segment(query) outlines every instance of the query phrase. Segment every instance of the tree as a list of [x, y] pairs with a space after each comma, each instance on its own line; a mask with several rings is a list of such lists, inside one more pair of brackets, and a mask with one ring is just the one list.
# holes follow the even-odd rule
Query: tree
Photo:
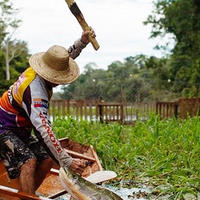
[[95, 65], [91, 64], [87, 65], [83, 74], [81, 74], [77, 81], [63, 88], [63, 92], [62, 97], [68, 99], [103, 99], [106, 101], [128, 102], [153, 100], [154, 99], [161, 100], [158, 94], [161, 93], [163, 98], [165, 94], [170, 95], [170, 93], [166, 91], [169, 86], [169, 75], [168, 71], [169, 71], [168, 63], [166, 59], [161, 59], [154, 57], [149, 57], [142, 55], [138, 55], [132, 58], [132, 56], [125, 58], [124, 62], [116, 61], [110, 64], [107, 70], [95, 69]]
[[152, 28], [151, 37], [154, 38], [159, 36], [163, 37], [169, 34], [173, 35], [174, 42], [174, 46], [171, 51], [170, 63], [171, 63], [170, 69], [170, 73], [173, 86], [172, 88], [174, 92], [178, 92], [180, 93], [185, 89], [183, 88], [193, 87], [193, 83], [192, 74], [193, 72], [192, 67], [196, 62], [199, 58], [200, 50], [200, 4], [198, 0], [158, 0], [154, 2], [155, 8], [153, 14], [149, 15], [148, 19], [146, 20], [145, 24], [151, 24]]
[[13, 3], [9, 0], [2, 0], [0, 3], [0, 37], [0, 94], [12, 84], [17, 78], [22, 71], [26, 68], [28, 64], [28, 60], [27, 59], [29, 56], [28, 50], [26, 42], [19, 40], [18, 40], [14, 38], [14, 34], [17, 29], [18, 28], [21, 21], [21, 20], [16, 19], [15, 16], [18, 11], [18, 10], [14, 8]]
[[4, 57], [6, 69], [6, 80], [10, 81], [10, 64], [13, 59], [20, 55], [21, 52], [20, 51], [22, 46], [26, 46], [24, 42], [17, 41], [17, 40], [13, 38], [13, 36], [16, 30], [19, 26], [19, 22], [20, 24], [21, 20], [19, 20], [14, 17], [18, 11], [18, 10], [14, 8], [13, 3], [8, 0], [4, 0], [0, 2], [0, 10], [1, 16], [0, 23], [2, 28], [0, 29], [1, 31], [0, 36], [1, 34], [1, 49], [4, 53]]
[[63, 91], [62, 98], [69, 99], [78, 99], [76, 100], [85, 99], [99, 99], [104, 95], [103, 92], [106, 91], [102, 88], [105, 86], [103, 82], [104, 79], [106, 75], [104, 70], [100, 69], [94, 69], [95, 66], [94, 63], [90, 63], [85, 66], [85, 70], [83, 74], [81, 74], [79, 78], [73, 83], [67, 86], [62, 87]]

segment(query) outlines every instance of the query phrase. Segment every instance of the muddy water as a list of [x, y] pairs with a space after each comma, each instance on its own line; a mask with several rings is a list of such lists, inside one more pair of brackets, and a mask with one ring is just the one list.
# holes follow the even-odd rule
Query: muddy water
[[[118, 188], [110, 186], [106, 186], [106, 188], [114, 192], [119, 195], [119, 196], [123, 198], [123, 200], [136, 200], [134, 199], [141, 200], [145, 200], [148, 194], [151, 192], [150, 189], [146, 188], [139, 188], [141, 189], [135, 188], [130, 188], [132, 189], [124, 188]], [[70, 200], [70, 199], [69, 195], [64, 195], [62, 196], [55, 199], [57, 200]]]
[[146, 188], [139, 188], [141, 189], [135, 188], [122, 188], [108, 187], [108, 189], [112, 190], [114, 192], [119, 195], [119, 196], [123, 198], [123, 200], [128, 200], [139, 199], [141, 200], [146, 199], [147, 195], [151, 192], [150, 189]]

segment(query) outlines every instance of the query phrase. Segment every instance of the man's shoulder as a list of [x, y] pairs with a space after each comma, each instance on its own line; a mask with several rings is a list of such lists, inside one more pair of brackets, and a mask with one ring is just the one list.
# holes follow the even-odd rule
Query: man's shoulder
[[48, 94], [47, 90], [45, 86], [45, 82], [40, 76], [36, 74], [35, 79], [31, 82], [30, 87], [31, 91], [31, 95], [33, 98], [37, 98], [39, 97], [43, 99], [47, 99], [48, 101]]

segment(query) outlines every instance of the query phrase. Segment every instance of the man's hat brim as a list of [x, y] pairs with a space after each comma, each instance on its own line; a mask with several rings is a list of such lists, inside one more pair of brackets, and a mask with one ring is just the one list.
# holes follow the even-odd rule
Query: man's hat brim
[[42, 52], [33, 55], [30, 57], [29, 62], [30, 65], [37, 74], [46, 80], [53, 83], [62, 85], [71, 83], [76, 80], [79, 76], [80, 75], [79, 68], [75, 61], [71, 58], [69, 56], [69, 62], [67, 67], [66, 65], [66, 70], [60, 71], [55, 70], [50, 67], [43, 61], [42, 57], [45, 53], [46, 52]]

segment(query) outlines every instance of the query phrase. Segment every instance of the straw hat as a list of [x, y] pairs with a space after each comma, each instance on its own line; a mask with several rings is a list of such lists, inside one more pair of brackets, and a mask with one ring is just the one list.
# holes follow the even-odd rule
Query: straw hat
[[39, 76], [50, 82], [57, 84], [66, 84], [70, 83], [74, 81], [78, 78], [79, 74], [79, 70], [78, 66], [74, 60], [70, 57], [69, 56], [68, 52], [64, 47], [55, 45], [51, 47], [45, 52], [38, 53], [31, 56], [29, 60], [30, 65]]

